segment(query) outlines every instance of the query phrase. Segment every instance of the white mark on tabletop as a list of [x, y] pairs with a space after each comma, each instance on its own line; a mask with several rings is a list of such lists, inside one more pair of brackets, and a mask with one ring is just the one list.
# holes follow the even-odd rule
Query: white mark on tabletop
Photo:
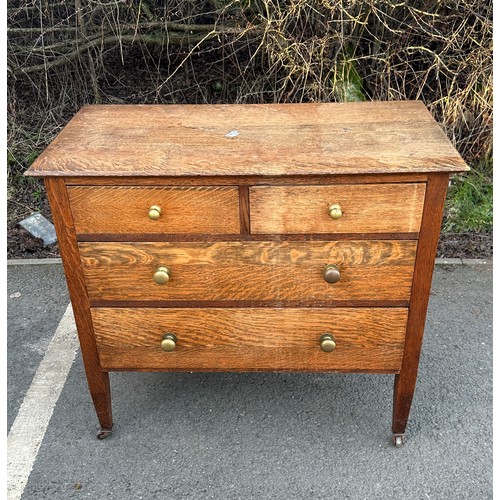
[[226, 134], [227, 135], [225, 136], [230, 138], [239, 136], [239, 131], [235, 130], [232, 130]]

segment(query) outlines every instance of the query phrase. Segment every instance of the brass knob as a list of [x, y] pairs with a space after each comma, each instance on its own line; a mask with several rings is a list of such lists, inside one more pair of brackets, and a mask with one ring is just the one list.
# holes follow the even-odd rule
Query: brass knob
[[167, 352], [170, 352], [174, 350], [176, 346], [177, 338], [175, 334], [171, 333], [167, 333], [163, 335], [161, 343], [161, 349]]
[[332, 352], [336, 347], [336, 343], [334, 338], [333, 335], [329, 334], [330, 333], [326, 333], [320, 336], [320, 345], [321, 349], [325, 352]]
[[163, 284], [168, 282], [171, 276], [171, 272], [169, 268], [165, 266], [159, 266], [153, 276], [154, 281], [158, 284]]
[[152, 205], [149, 209], [148, 215], [151, 220], [158, 220], [161, 214], [161, 209], [160, 207], [156, 205]]
[[339, 267], [333, 264], [330, 264], [325, 267], [324, 273], [324, 277], [325, 281], [332, 284], [338, 282], [340, 279], [340, 272]]
[[342, 215], [342, 210], [340, 205], [338, 204], [332, 204], [329, 208], [329, 214], [332, 219], [339, 219]]

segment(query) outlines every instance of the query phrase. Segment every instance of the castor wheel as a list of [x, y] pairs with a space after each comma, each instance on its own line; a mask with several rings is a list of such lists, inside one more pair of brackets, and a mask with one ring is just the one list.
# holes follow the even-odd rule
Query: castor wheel
[[401, 448], [403, 445], [405, 441], [405, 435], [403, 434], [394, 434], [393, 437], [393, 441], [396, 448]]
[[112, 434], [112, 429], [109, 429], [101, 428], [97, 435], [97, 439], [100, 440], [106, 439], [108, 437]]

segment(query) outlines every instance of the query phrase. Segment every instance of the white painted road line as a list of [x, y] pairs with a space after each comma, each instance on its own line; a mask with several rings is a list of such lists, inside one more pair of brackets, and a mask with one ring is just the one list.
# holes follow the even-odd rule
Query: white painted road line
[[62, 258], [41, 258], [39, 259], [8, 259], [7, 262], [8, 265], [44, 265], [62, 264]]
[[31, 385], [20, 407], [19, 411], [8, 435], [7, 444], [7, 474], [8, 500], [19, 500], [22, 495], [56, 404], [75, 358], [78, 347], [78, 342], [72, 308], [69, 304], [60, 322], [34, 377]]

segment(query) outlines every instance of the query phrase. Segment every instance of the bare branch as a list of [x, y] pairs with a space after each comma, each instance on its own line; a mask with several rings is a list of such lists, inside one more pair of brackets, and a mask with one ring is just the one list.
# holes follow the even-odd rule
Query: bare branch
[[211, 39], [220, 35], [222, 33], [216, 32], [194, 35], [195, 36], [176, 33], [162, 32], [157, 34], [143, 35], [139, 34], [135, 35], [114, 35], [96, 39], [81, 45], [76, 49], [56, 59], [46, 63], [25, 67], [20, 67], [12, 68], [13, 75], [41, 72], [61, 66], [71, 61], [86, 51], [92, 48], [100, 45], [102, 46], [121, 43], [140, 43], [160, 45], [173, 44], [196, 44]]

